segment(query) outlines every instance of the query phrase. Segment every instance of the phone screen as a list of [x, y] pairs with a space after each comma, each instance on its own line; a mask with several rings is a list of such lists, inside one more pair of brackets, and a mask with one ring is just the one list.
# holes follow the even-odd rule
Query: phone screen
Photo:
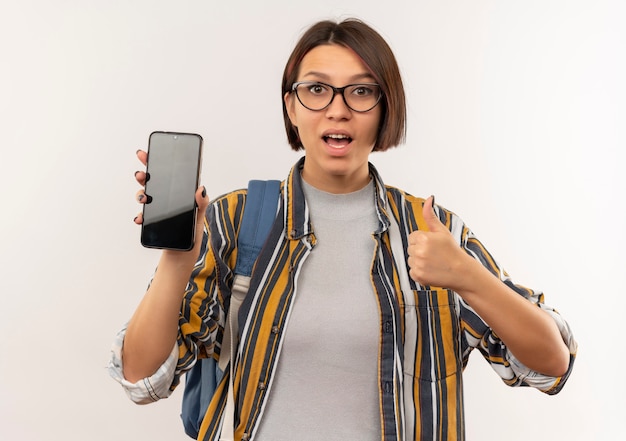
[[147, 178], [145, 193], [149, 198], [149, 203], [144, 204], [141, 238], [142, 245], [151, 248], [186, 250], [192, 249], [194, 243], [196, 212], [195, 193], [198, 187], [201, 162], [202, 137], [198, 134], [166, 132], [153, 132], [150, 136], [148, 149]]

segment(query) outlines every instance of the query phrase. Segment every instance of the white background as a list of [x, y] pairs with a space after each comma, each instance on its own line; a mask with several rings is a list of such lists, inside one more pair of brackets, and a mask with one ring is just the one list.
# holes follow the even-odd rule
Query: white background
[[564, 390], [553, 398], [529, 389], [506, 388], [477, 353], [473, 355], [465, 375], [468, 440], [614, 440], [623, 423], [623, 341], [625, 220], [623, 159], [618, 154], [626, 145], [626, 26], [626, 3], [617, 0], [433, 1], [358, 0], [154, 1], [3, 0], [0, 10], [0, 199], [0, 440], [186, 440], [179, 417], [181, 388], [169, 399], [146, 407], [133, 405], [105, 370], [112, 338], [139, 302], [159, 255], [139, 245], [139, 229], [131, 222], [140, 207], [135, 203], [135, 149], [144, 148], [152, 130], [193, 131], [205, 138], [203, 181], [212, 197], [245, 185], [250, 178], [283, 178], [299, 156], [288, 149], [282, 127], [280, 80], [284, 64], [301, 31], [318, 19], [358, 16], [378, 29], [394, 49], [406, 83], [409, 111], [407, 144], [396, 150], [371, 156], [386, 182], [423, 197], [435, 193], [438, 203], [460, 214], [518, 282], [545, 291], [548, 303], [557, 307], [573, 326], [580, 348], [574, 372]]

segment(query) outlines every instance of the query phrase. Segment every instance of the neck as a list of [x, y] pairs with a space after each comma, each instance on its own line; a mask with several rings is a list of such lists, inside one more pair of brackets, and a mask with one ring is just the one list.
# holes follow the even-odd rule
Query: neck
[[306, 165], [302, 170], [301, 176], [306, 183], [319, 190], [333, 194], [344, 194], [351, 193], [363, 189], [370, 181], [369, 168], [360, 173], [351, 175], [340, 175], [319, 177], [307, 172]]

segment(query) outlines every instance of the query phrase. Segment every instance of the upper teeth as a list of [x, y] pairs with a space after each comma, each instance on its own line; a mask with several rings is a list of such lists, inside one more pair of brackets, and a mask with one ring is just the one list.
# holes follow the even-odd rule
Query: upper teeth
[[347, 135], [339, 134], [329, 134], [328, 137], [336, 139], [343, 139], [350, 138]]

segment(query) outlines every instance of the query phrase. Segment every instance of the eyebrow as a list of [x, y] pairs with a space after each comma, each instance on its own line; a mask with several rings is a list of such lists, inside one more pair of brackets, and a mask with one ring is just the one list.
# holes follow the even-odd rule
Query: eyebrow
[[[350, 82], [365, 80], [370, 80], [374, 81], [376, 79], [369, 72], [365, 72], [363, 73], [357, 74], [350, 77]], [[305, 77], [312, 76], [326, 81], [330, 81], [330, 76], [324, 73], [315, 71], [309, 71], [302, 76]]]

